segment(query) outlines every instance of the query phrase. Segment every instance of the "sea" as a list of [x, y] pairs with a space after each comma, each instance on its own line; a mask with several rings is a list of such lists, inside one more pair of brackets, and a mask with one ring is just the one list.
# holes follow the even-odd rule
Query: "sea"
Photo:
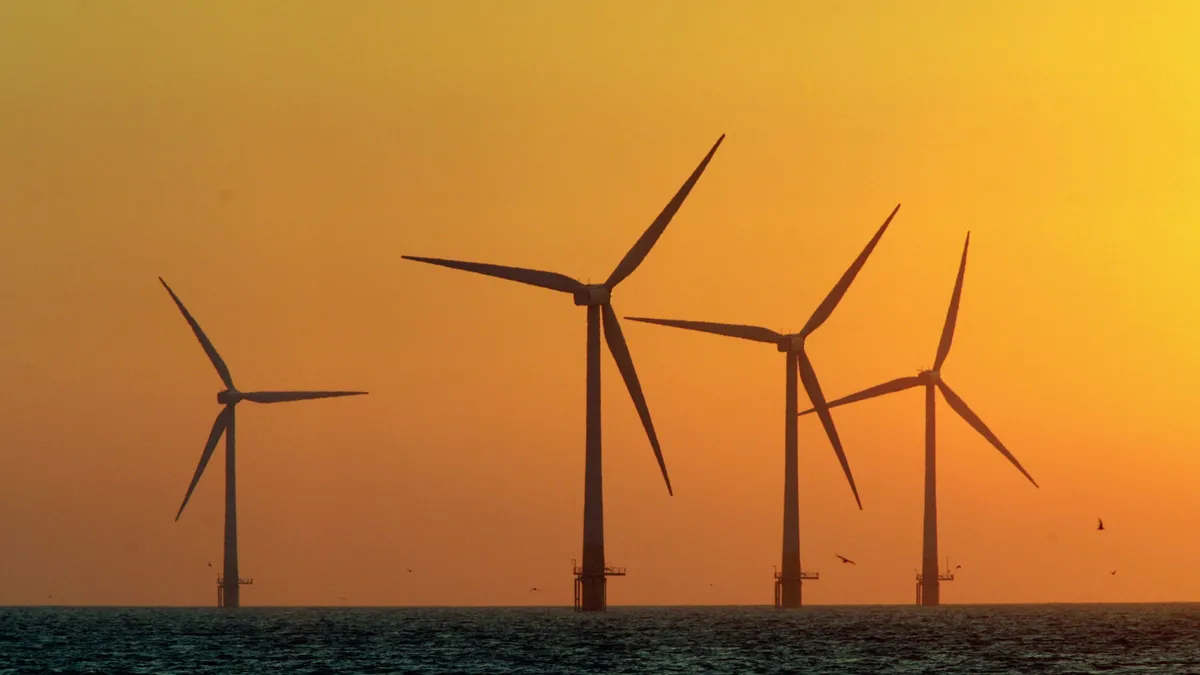
[[1200, 673], [1200, 604], [1131, 604], [1127, 605], [1021, 605], [917, 607], [897, 606], [818, 606], [783, 612], [767, 607], [613, 607], [605, 614], [578, 614], [567, 608], [245, 608], [235, 611], [204, 608], [0, 608], [0, 673], [222, 673], [255, 675], [271, 673], [418, 673], [422, 674], [605, 673], [864, 673], [914, 674], [1035, 673]]

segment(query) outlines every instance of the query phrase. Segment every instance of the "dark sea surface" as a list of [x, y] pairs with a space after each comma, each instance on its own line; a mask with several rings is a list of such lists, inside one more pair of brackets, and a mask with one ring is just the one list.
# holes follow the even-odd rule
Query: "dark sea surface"
[[0, 608], [0, 673], [916, 673], [1200, 673], [1200, 604], [1156, 605], [1030, 605], [918, 607], [813, 607], [788, 612], [752, 607], [613, 608], [606, 614], [577, 614], [566, 608], [248, 608], [236, 611], [178, 608]]

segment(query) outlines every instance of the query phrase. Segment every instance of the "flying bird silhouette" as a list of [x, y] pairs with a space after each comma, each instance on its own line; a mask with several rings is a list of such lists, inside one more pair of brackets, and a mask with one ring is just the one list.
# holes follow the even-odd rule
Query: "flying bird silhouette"
[[957, 565], [955, 568], [957, 571], [957, 569], [961, 569], [962, 566], [961, 565]]
[[1102, 519], [1098, 518], [1098, 525], [1097, 530], [1100, 531], [1104, 530], [1105, 528], [1104, 524]]
[[411, 569], [407, 569], [408, 574], [409, 573], [411, 573], [414, 571]]
[[1111, 575], [1115, 575], [1116, 574], [1116, 570], [1112, 570], [1110, 573]]
[[837, 554], [834, 556], [838, 558], [845, 564], [847, 563], [852, 565], [856, 565], [856, 562], [845, 557]]
[[532, 587], [530, 590], [530, 592], [539, 592], [539, 589], [536, 587]]
[[213, 567], [212, 566], [211, 562], [207, 562], [207, 566], [209, 567]]

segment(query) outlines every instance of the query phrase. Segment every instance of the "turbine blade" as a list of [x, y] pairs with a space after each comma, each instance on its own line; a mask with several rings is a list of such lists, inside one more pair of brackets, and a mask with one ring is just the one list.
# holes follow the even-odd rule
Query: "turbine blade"
[[1039, 487], [1036, 482], [1015, 457], [1001, 442], [996, 436], [953, 390], [943, 381], [939, 381], [938, 386], [950, 406], [954, 410], [990, 443], [1020, 471], [1035, 487]]
[[800, 375], [804, 387], [822, 423], [848, 481], [860, 510], [862, 505], [850, 467], [828, 407], [811, 363], [805, 352], [801, 350], [798, 355]]
[[673, 492], [662, 452], [642, 390], [625, 340], [616, 314], [609, 303], [601, 305], [604, 335], [610, 351], [617, 365], [636, 408], [654, 452], [669, 493], [673, 497]]
[[694, 321], [661, 319], [637, 317], [626, 317], [627, 320], [679, 328], [773, 344], [781, 340], [783, 336], [769, 329], [755, 326]]
[[403, 259], [426, 263], [480, 274], [514, 281], [543, 288], [569, 293], [573, 293], [585, 286], [580, 282], [563, 274], [530, 269], [489, 264], [412, 256], [402, 256]]
[[964, 278], [970, 235], [968, 231], [963, 250], [959, 269], [939, 345], [933, 368], [935, 370], [939, 370], [946, 359], [950, 350], [958, 312], [959, 308]]
[[[922, 380], [918, 377], [911, 376], [896, 379], [871, 387], [827, 403], [827, 407], [831, 408], [880, 396], [890, 393], [897, 392], [920, 385]], [[816, 411], [814, 407], [799, 413], [800, 417]]]
[[226, 429], [233, 407], [226, 406], [216, 419], [194, 475], [175, 519], [178, 520], [191, 497], [208, 463], [221, 436]]
[[261, 391], [243, 393], [243, 399], [257, 403], [271, 403], [318, 399], [359, 395], [364, 395], [368, 392], [346, 391], [299, 391], [289, 392]]
[[702, 174], [725, 137], [723, 133], [707, 154], [671, 200], [620, 262], [605, 283], [610, 290], [632, 273], [640, 265], [674, 216]]
[[810, 334], [826, 321], [847, 291], [852, 282], [881, 238], [900, 207], [898, 203], [888, 217], [852, 264], [810, 318], [800, 333], [803, 337]]
[[226, 387], [232, 389], [234, 385], [229, 370], [211, 342], [193, 317], [178, 297], [164, 280], [159, 276], [160, 281], [168, 292], [195, 334]]

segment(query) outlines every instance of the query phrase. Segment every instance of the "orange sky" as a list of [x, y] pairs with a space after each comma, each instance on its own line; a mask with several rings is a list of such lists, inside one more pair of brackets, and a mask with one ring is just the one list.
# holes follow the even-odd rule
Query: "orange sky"
[[[973, 240], [954, 349], [942, 373], [1040, 482], [1036, 490], [943, 405], [939, 409], [941, 548], [964, 572], [943, 590], [944, 602], [1200, 600], [1200, 505], [1192, 381], [1200, 377], [1200, 248], [1200, 6], [1193, 2], [651, 3], [470, 2], [314, 3], [2, 2], [0, 7], [0, 580], [1, 604], [211, 604], [221, 552], [222, 464], [214, 462], [180, 522], [172, 522], [217, 408], [218, 379], [155, 276], [164, 275], [198, 318], [244, 388], [365, 388], [370, 397], [241, 409], [238, 423], [241, 556], [246, 604], [569, 604], [569, 561], [580, 554], [584, 426], [584, 312], [554, 293], [400, 261], [405, 253], [538, 267], [601, 282], [721, 132], [729, 137], [653, 253], [614, 295], [619, 314], [740, 322], [796, 331], [897, 201], [905, 205], [840, 307], [808, 343], [827, 395], [835, 396], [931, 365], [966, 230]], [[624, 325], [676, 488], [670, 499], [610, 356], [603, 357], [606, 529], [609, 561], [631, 571], [610, 585], [611, 604], [768, 604], [781, 541], [784, 357], [766, 346], [630, 323]], [[800, 421], [801, 523], [805, 567], [823, 575], [804, 589], [809, 603], [909, 603], [921, 546], [922, 395], [909, 392], [835, 413], [866, 508], [859, 513], [816, 419]], [[860, 562], [838, 567], [835, 551]]]

